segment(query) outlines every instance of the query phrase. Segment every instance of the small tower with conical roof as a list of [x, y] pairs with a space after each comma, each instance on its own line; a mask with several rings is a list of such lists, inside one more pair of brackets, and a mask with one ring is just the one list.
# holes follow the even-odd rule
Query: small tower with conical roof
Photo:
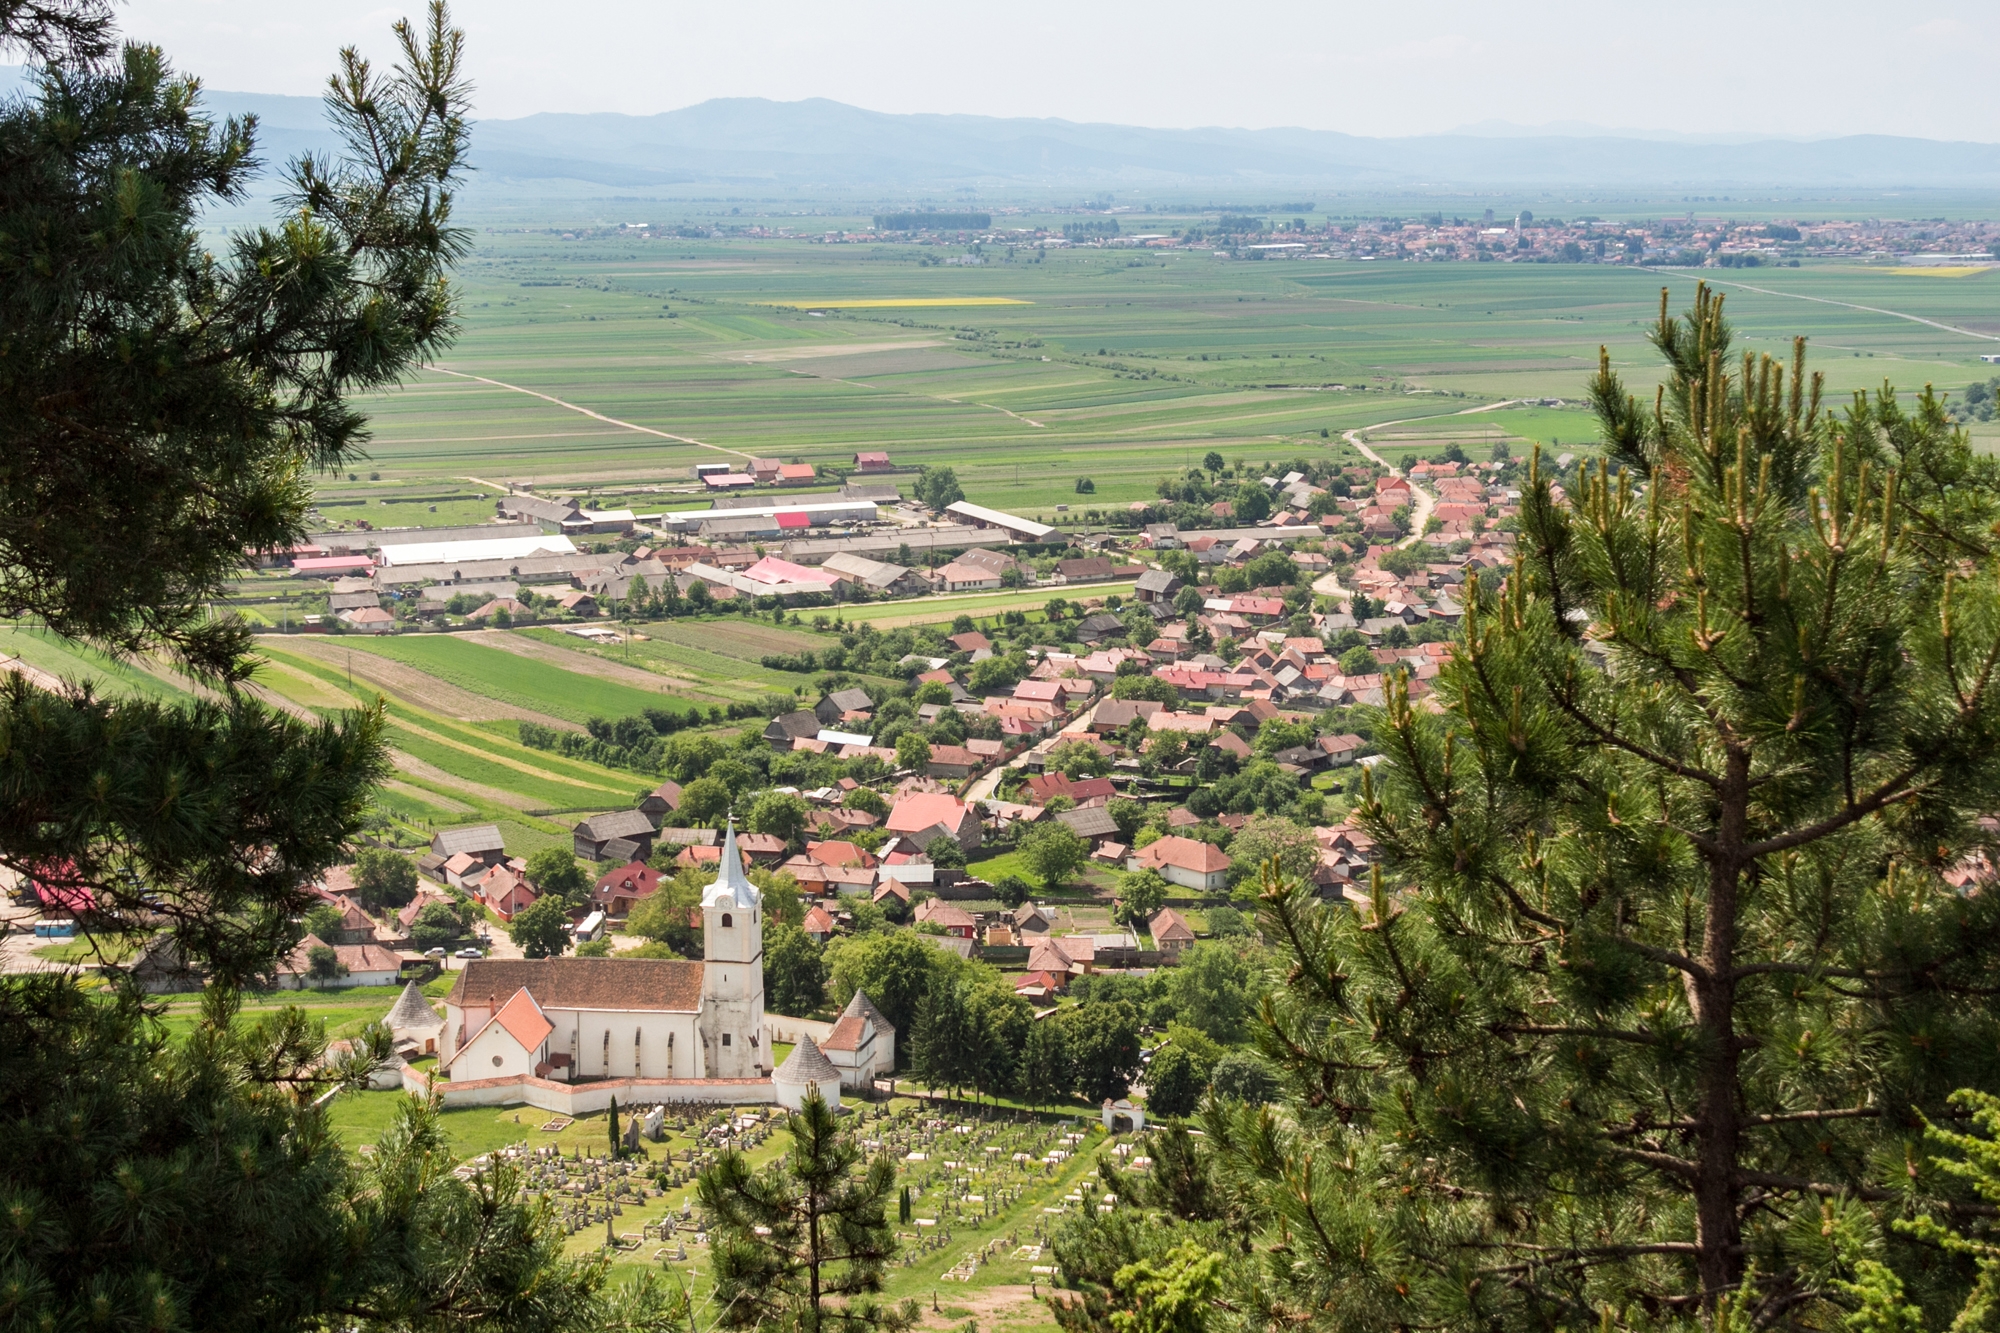
[[763, 1016], [761, 892], [745, 876], [731, 821], [722, 847], [718, 877], [703, 893], [704, 935], [704, 977], [700, 1025], [707, 1078], [753, 1078], [767, 1075], [772, 1068], [763, 1044]]

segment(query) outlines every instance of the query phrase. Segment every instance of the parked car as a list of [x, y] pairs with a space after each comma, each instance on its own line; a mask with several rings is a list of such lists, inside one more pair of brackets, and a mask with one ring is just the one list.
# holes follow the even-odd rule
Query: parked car
[[472, 947], [466, 947], [457, 951], [455, 956], [461, 959], [481, 959], [484, 955], [480, 949]]

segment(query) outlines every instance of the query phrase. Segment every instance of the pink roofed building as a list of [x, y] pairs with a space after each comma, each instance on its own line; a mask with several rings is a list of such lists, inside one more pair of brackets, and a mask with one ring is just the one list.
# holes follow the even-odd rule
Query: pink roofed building
[[765, 556], [741, 572], [742, 577], [755, 582], [774, 586], [782, 584], [819, 584], [830, 590], [837, 581], [836, 576], [820, 568], [807, 567], [773, 556]]
[[979, 846], [983, 836], [983, 830], [976, 811], [955, 797], [944, 793], [911, 793], [900, 798], [893, 807], [886, 825], [889, 832], [909, 839], [921, 848], [938, 836], [950, 836], [968, 853]]

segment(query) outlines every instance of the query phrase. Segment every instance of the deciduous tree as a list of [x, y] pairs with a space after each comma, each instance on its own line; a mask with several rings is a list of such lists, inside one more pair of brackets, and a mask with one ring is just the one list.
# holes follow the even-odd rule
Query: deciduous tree
[[357, 854], [353, 877], [357, 895], [363, 907], [374, 913], [386, 907], [403, 907], [415, 897], [418, 878], [414, 867], [406, 857], [386, 848], [366, 847]]
[[1056, 820], [1032, 828], [1020, 841], [1019, 852], [1024, 865], [1048, 890], [1059, 887], [1088, 862], [1090, 851], [1088, 843], [1067, 825]]
[[571, 943], [569, 910], [559, 897], [543, 896], [514, 914], [508, 926], [509, 939], [530, 959], [558, 957], [568, 949]]

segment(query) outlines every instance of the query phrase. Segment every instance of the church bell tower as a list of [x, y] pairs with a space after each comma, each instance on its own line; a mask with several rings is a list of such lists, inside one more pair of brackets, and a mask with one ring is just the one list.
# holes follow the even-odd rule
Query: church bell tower
[[772, 1065], [764, 1041], [763, 951], [760, 892], [746, 877], [731, 821], [722, 847], [718, 877], [703, 893], [704, 982], [699, 1028], [704, 1047], [705, 1075], [710, 1078], [755, 1078], [769, 1075]]

